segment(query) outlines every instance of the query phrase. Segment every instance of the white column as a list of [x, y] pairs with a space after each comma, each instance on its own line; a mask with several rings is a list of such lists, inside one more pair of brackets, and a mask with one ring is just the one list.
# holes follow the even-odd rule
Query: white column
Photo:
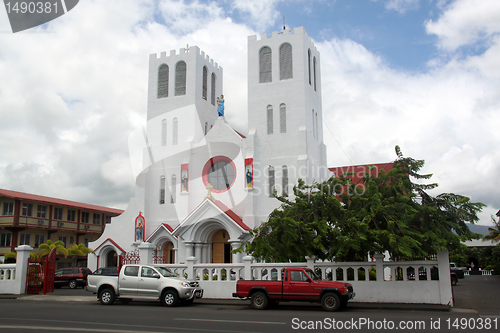
[[251, 256], [246, 256], [243, 258], [244, 266], [244, 279], [247, 280], [252, 280], [252, 263], [254, 258]]
[[[241, 263], [242, 261], [242, 253], [232, 253], [232, 262], [235, 263]], [[242, 243], [241, 241], [235, 241], [229, 240], [229, 241], [231, 244], [231, 249], [234, 250], [235, 250], [241, 247]]]
[[185, 249], [185, 258], [192, 257], [194, 255], [193, 250], [193, 242], [189, 241], [184, 241]]
[[206, 263], [210, 263], [210, 244], [206, 243], [204, 244], [203, 245], [203, 252], [202, 250], [203, 262]]
[[200, 264], [202, 261], [203, 263], [202, 258], [202, 248], [203, 244], [201, 243], [196, 243], [194, 244], [195, 250], [195, 256]]
[[15, 291], [15, 293], [24, 294], [26, 290], [26, 285], [28, 265], [28, 260], [30, 256], [30, 252], [34, 249], [27, 245], [22, 245], [15, 248], [16, 252], [17, 252], [16, 265], [15, 280], [19, 287], [19, 289]]
[[440, 288], [441, 304], [446, 305], [453, 307], [453, 296], [451, 284], [450, 268], [449, 261], [449, 254], [447, 250], [437, 251], [438, 262], [439, 284]]
[[138, 246], [140, 258], [140, 264], [142, 265], [146, 265], [153, 264], [153, 250], [155, 249], [155, 245], [152, 244], [148, 242], [143, 242]]

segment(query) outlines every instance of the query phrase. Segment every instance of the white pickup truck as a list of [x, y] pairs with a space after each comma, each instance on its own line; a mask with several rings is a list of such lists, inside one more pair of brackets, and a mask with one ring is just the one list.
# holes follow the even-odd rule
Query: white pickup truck
[[159, 299], [165, 306], [176, 306], [179, 302], [182, 304], [190, 304], [197, 298], [202, 298], [203, 294], [203, 289], [199, 289], [199, 282], [191, 282], [185, 279], [181, 278], [166, 267], [147, 265], [131, 265], [124, 265], [118, 275], [105, 275], [104, 270], [96, 270], [93, 275], [88, 275], [86, 290], [98, 295], [96, 296], [102, 305], [112, 305], [116, 298], [123, 303], [127, 303], [136, 298]]

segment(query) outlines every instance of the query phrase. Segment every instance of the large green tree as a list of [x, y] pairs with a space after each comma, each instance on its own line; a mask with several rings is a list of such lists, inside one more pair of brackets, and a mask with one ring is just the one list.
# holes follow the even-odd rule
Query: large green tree
[[461, 240], [476, 238], [469, 230], [465, 222], [478, 222], [477, 213], [481, 211], [483, 203], [472, 203], [468, 197], [451, 193], [444, 193], [433, 197], [427, 192], [437, 187], [436, 183], [426, 184], [419, 183], [423, 180], [429, 179], [432, 175], [422, 175], [417, 172], [424, 166], [424, 161], [402, 156], [400, 148], [396, 147], [397, 158], [392, 169], [387, 172], [381, 171], [376, 178], [370, 171], [366, 173], [361, 184], [355, 184], [344, 174], [321, 183], [306, 186], [302, 180], [294, 188], [295, 199], [277, 196], [282, 205], [270, 214], [268, 221], [251, 231], [254, 237], [252, 241], [244, 244], [242, 249], [256, 258], [270, 262], [304, 261], [305, 256], [315, 256], [320, 259], [326, 259], [339, 261], [362, 260], [370, 253], [380, 253], [388, 250], [392, 257], [404, 259], [424, 257], [433, 254], [438, 250], [458, 247]]
[[51, 239], [47, 240], [47, 243], [40, 244], [39, 248], [39, 252], [36, 254], [40, 257], [44, 257], [43, 256], [49, 255], [50, 251], [55, 248], [57, 253], [64, 255], [66, 258], [68, 255], [68, 251], [65, 247], [64, 242], [60, 241], [53, 242]]

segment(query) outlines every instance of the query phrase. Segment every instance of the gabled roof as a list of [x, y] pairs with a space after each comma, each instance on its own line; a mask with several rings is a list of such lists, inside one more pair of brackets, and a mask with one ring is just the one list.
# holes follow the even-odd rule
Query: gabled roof
[[126, 251], [110, 238], [108, 238], [104, 241], [98, 246], [93, 250], [96, 251], [102, 246], [108, 242], [109, 242], [117, 248], [123, 253], [126, 253]]
[[162, 223], [164, 224], [160, 224], [147, 238], [146, 241], [149, 242], [151, 238], [153, 238], [155, 235], [156, 234], [162, 230], [167, 230], [167, 232], [171, 234], [173, 237], [177, 238], [177, 236], [172, 235], [172, 234], [174, 230], [169, 224], [165, 223]]
[[58, 205], [87, 210], [97, 211], [110, 214], [119, 215], [125, 212], [122, 210], [100, 206], [89, 204], [82, 203], [61, 199], [26, 193], [2, 189], [0, 189], [0, 196], [3, 196], [24, 201], [30, 201], [39, 202], [47, 204]]
[[176, 234], [184, 227], [184, 225], [207, 201], [215, 206], [220, 212], [228, 217], [239, 227], [245, 231], [251, 230], [236, 213], [229, 208], [221, 202], [217, 200], [212, 200], [206, 197], [179, 225], [178, 224], [174, 230]]

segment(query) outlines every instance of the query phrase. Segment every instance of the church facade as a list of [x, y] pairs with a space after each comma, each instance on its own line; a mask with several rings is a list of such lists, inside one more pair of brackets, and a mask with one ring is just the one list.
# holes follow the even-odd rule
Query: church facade
[[242, 254], [233, 254], [232, 250], [239, 248], [243, 242], [251, 240], [250, 229], [260, 225], [279, 204], [273, 193], [293, 197], [293, 187], [301, 178], [307, 183], [323, 181], [329, 177], [326, 161], [326, 148], [323, 141], [320, 54], [303, 28], [289, 30], [248, 37], [248, 131], [245, 135], [235, 131], [223, 116], [232, 110], [224, 109], [223, 82], [223, 68], [207, 56], [196, 46], [150, 56], [147, 117], [147, 128], [143, 131], [146, 144], [143, 154], [143, 168], [136, 180], [135, 195], [122, 215], [113, 218], [99, 239], [88, 245], [95, 250], [95, 255], [89, 255], [89, 268], [116, 266], [120, 257], [135, 250], [143, 242], [156, 246], [155, 259], [157, 263], [184, 263], [187, 257], [196, 257], [199, 263], [218, 263], [241, 262]]

